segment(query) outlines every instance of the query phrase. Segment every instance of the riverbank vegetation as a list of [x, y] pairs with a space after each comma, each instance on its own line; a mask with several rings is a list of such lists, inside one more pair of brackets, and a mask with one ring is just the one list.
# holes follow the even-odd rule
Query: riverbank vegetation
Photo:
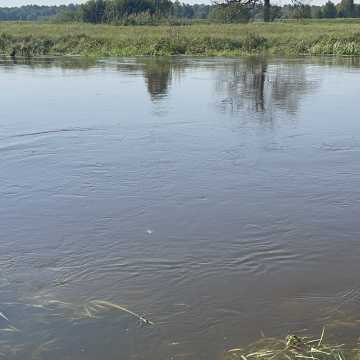
[[301, 22], [292, 21], [272, 23], [227, 24], [195, 24], [188, 26], [163, 25], [159, 26], [116, 26], [100, 24], [96, 25], [79, 23], [55, 24], [27, 22], [0, 22], [0, 54], [12, 56], [67, 55], [104, 56], [151, 56], [166, 55], [233, 56], [248, 54], [312, 55], [360, 55], [360, 21], [354, 20], [348, 20], [316, 21], [310, 20]]
[[[0, 53], [16, 57], [21, 56], [56, 55], [117, 56], [177, 55], [234, 56], [249, 54], [316, 55], [360, 55], [360, 17], [360, 5], [355, 4], [353, 0], [342, 0], [336, 5], [329, 0], [324, 6], [307, 6], [300, 0], [293, 0], [288, 4], [281, 7], [270, 3], [270, 0], [219, 0], [209, 5], [199, 4], [191, 5], [169, 0], [90, 0], [80, 5], [56, 6], [49, 7], [39, 6], [30, 6], [15, 8], [0, 8], [0, 19], [8, 20], [0, 23]], [[9, 21], [18, 18], [25, 19], [20, 22]], [[43, 20], [30, 22], [29, 20]]]

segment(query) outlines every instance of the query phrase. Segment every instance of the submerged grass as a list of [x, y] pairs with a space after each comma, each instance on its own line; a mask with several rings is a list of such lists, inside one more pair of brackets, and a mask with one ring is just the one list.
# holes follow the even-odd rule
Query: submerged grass
[[99, 310], [104, 309], [102, 310], [112, 309], [119, 310], [123, 312], [127, 313], [138, 319], [142, 324], [147, 325], [154, 325], [154, 323], [153, 322], [149, 320], [129, 309], [125, 307], [108, 301], [102, 300], [93, 300], [86, 304], [84, 305], [84, 309], [87, 316], [89, 317], [93, 317], [93, 313], [97, 313]]
[[[36, 310], [41, 309], [47, 317], [47, 322], [42, 315], [38, 320], [34, 315], [32, 319], [43, 327], [51, 326], [40, 331], [40, 340], [30, 336], [29, 327], [25, 326], [21, 331], [14, 327], [6, 315], [2, 319], [8, 323], [6, 328], [1, 329], [0, 352], [0, 359], [16, 359], [20, 356], [37, 360], [41, 360], [45, 356], [55, 354], [62, 347], [55, 331], [56, 327], [49, 331], [57, 317], [67, 322], [61, 322], [62, 328], [69, 321], [79, 324], [79, 320], [84, 320], [85, 327], [87, 319], [92, 322], [101, 318], [102, 313], [110, 311], [118, 311], [130, 315], [138, 320], [144, 325], [154, 325], [151, 321], [124, 306], [105, 300], [92, 300], [84, 302], [72, 303], [54, 299], [38, 304], [29, 304]], [[327, 327], [328, 331], [324, 328], [317, 338], [294, 335], [288, 335], [285, 339], [265, 337], [243, 348], [238, 347], [229, 349], [219, 357], [223, 360], [344, 360], [360, 360], [359, 338], [357, 343], [346, 346], [329, 340], [334, 338], [334, 333], [331, 337], [328, 333], [338, 329], [342, 333], [345, 328], [354, 327], [359, 328], [360, 319], [354, 319], [352, 315], [344, 313], [338, 313], [339, 318], [328, 323]]]
[[294, 22], [235, 24], [195, 24], [184, 26], [125, 26], [95, 25], [78, 23], [72, 24], [57, 24], [22, 22], [0, 22], [0, 53], [14, 56], [65, 55], [105, 56], [142, 56], [181, 55], [232, 56], [264, 53], [290, 55], [360, 55], [360, 20], [346, 20]]
[[[15, 322], [19, 323], [19, 329], [13, 325], [11, 320], [3, 312], [1, 317], [4, 323], [0, 325], [0, 359], [18, 359], [20, 353], [23, 358], [37, 360], [43, 359], [45, 353], [58, 351], [60, 347], [57, 340], [62, 340], [56, 335], [56, 330], [58, 325], [64, 326], [72, 324], [77, 325], [82, 321], [86, 327], [87, 320], [93, 322], [99, 321], [105, 313], [116, 311], [120, 312], [139, 320], [141, 325], [146, 326], [154, 325], [153, 322], [124, 306], [105, 300], [92, 300], [84, 302], [73, 303], [55, 299], [43, 300], [41, 304], [26, 304], [26, 309], [36, 310], [31, 317], [31, 321], [23, 321], [18, 318]], [[35, 330], [34, 334], [40, 335], [41, 339], [33, 335], [33, 325]], [[37, 313], [38, 309], [42, 312]], [[15, 305], [9, 303], [6, 305]]]

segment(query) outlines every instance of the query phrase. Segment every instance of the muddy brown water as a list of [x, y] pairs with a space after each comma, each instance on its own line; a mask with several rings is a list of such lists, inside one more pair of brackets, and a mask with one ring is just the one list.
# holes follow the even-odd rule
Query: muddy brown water
[[[359, 255], [360, 211], [360, 60], [350, 58], [242, 59], [159, 58], [91, 60], [87, 59], [57, 59], [13, 60], [4, 58], [0, 62], [0, 310], [0, 355], [7, 359], [112, 360], [219, 359], [227, 349], [248, 344], [261, 336], [283, 336], [290, 332], [306, 329], [316, 333], [340, 311], [358, 312], [360, 304]], [[134, 316], [118, 310], [86, 308], [90, 300], [104, 300], [119, 304], [153, 321], [155, 326], [142, 326]]]

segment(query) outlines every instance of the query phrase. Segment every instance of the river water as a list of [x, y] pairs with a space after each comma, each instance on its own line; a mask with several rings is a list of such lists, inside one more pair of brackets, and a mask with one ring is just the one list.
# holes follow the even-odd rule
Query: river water
[[[0, 355], [7, 359], [111, 360], [220, 359], [226, 350], [245, 345], [263, 336], [281, 336], [306, 329], [315, 334], [341, 314], [358, 312], [360, 305], [359, 219], [360, 201], [360, 60], [351, 58], [243, 59], [160, 58], [91, 60], [91, 59], [43, 59], [30, 60], [1, 59], [0, 65]], [[154, 322], [153, 326], [141, 324], [136, 316], [98, 301], [120, 305]]]

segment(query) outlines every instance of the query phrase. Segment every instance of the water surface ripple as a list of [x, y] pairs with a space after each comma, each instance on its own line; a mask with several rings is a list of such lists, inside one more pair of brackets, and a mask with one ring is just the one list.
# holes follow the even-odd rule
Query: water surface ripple
[[[0, 59], [0, 82], [3, 90], [0, 96], [0, 313], [0, 353], [7, 359], [113, 360], [220, 359], [225, 350], [247, 344], [261, 336], [283, 336], [289, 332], [306, 328], [314, 332], [343, 313], [358, 311], [360, 302], [359, 263], [359, 245], [360, 169], [359, 165], [360, 129], [358, 101], [360, 72], [359, 63], [354, 59], [316, 58], [288, 59], [224, 59], [160, 58], [92, 60], [43, 58], [35, 60]], [[141, 326], [134, 315], [94, 305], [94, 300], [114, 302], [156, 323], [153, 327]]]

